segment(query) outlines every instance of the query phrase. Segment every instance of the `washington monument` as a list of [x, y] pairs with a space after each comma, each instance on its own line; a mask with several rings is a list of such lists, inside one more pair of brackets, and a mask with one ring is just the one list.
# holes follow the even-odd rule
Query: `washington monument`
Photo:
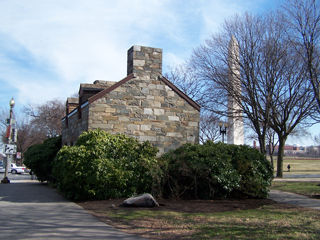
[[228, 122], [227, 139], [227, 143], [229, 144], [244, 145], [243, 116], [241, 106], [237, 103], [236, 99], [241, 99], [239, 98], [234, 99], [234, 96], [242, 95], [241, 94], [240, 67], [239, 62], [239, 46], [237, 41], [233, 35], [229, 43], [228, 50], [228, 82], [230, 90], [228, 96]]

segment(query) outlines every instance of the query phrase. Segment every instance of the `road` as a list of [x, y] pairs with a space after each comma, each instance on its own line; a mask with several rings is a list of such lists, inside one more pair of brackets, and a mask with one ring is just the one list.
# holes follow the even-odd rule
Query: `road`
[[[21, 181], [25, 180], [29, 180], [31, 179], [31, 175], [29, 173], [15, 174], [8, 173], [8, 179], [11, 180], [21, 180]], [[4, 177], [4, 173], [0, 173], [0, 179], [1, 181]]]

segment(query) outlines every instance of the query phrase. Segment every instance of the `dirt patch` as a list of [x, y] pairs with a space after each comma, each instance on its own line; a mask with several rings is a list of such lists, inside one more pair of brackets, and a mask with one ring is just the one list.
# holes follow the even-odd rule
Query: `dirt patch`
[[[275, 202], [267, 199], [227, 199], [225, 200], [181, 200], [177, 201], [169, 200], [158, 200], [159, 207], [152, 208], [148, 208], [148, 210], [155, 211], [171, 211], [178, 212], [197, 213], [201, 213], [222, 212], [240, 210], [255, 209], [265, 205], [275, 204]], [[124, 210], [128, 211], [135, 210], [144, 210], [147, 208], [138, 208], [122, 207], [120, 206], [125, 199], [126, 198], [119, 198], [121, 199], [116, 199], [96, 201], [79, 202], [78, 204], [86, 210], [88, 211], [99, 210], [104, 210], [108, 208], [116, 210]]]

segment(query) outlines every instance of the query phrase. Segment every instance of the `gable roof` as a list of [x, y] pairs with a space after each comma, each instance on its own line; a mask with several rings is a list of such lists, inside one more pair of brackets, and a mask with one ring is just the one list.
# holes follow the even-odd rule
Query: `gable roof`
[[105, 89], [98, 93], [94, 95], [88, 99], [90, 105], [90, 103], [92, 103], [97, 100], [104, 96], [104, 95], [108, 93], [125, 83], [135, 77], [135, 74], [131, 74], [129, 75], [120, 81], [115, 83], [115, 84], [110, 87]]
[[67, 102], [70, 104], [79, 104], [79, 98], [67, 98]]
[[86, 83], [82, 83], [80, 84], [79, 95], [81, 95], [83, 91], [101, 91], [105, 89], [110, 87], [116, 83], [117, 82], [111, 81], [109, 81], [95, 80], [93, 84]]
[[[136, 77], [137, 76], [133, 73], [116, 83], [110, 87], [105, 89], [89, 98], [88, 100], [89, 104], [94, 102], [102, 97], [106, 94], [112, 91], [117, 88], [123, 84]], [[184, 93], [177, 87], [171, 82], [166, 78], [162, 76], [160, 79], [161, 80], [175, 92], [182, 98], [186, 101], [197, 110], [200, 111], [201, 106]]]

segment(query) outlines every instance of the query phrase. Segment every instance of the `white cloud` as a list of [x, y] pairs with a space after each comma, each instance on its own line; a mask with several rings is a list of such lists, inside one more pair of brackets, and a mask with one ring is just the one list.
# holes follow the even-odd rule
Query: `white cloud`
[[[66, 94], [74, 93], [81, 82], [91, 82], [97, 79], [101, 79], [117, 81], [126, 76], [126, 51], [133, 45], [142, 45], [163, 48], [164, 52], [164, 70], [169, 64], [181, 62], [190, 55], [192, 48], [197, 46], [203, 38], [208, 36], [209, 30], [213, 31], [226, 16], [241, 10], [242, 1], [231, 0], [223, 1], [188, 0], [182, 1], [158, 0], [95, 0], [91, 1], [83, 0], [52, 0], [0, 1], [0, 7], [2, 11], [0, 17], [0, 64], [6, 68], [0, 71], [0, 82], [9, 86], [6, 87], [19, 92], [19, 100], [25, 102], [41, 102], [58, 97], [67, 97]], [[233, 7], [231, 3], [236, 3]]]
[[163, 66], [165, 72], [167, 65], [181, 63], [190, 56], [192, 50], [205, 40], [213, 32], [217, 31], [221, 23], [229, 16], [246, 11], [262, 11], [275, 5], [278, 0], [217, 0], [213, 1], [203, 0], [93, 0], [46, 0], [10, 1], [0, 0], [0, 105], [6, 108], [11, 97], [15, 97], [17, 107], [29, 103], [41, 103], [56, 98], [65, 98], [75, 93], [82, 82], [92, 82], [97, 79], [117, 81], [126, 76], [126, 51], [133, 45], [142, 45], [162, 48], [164, 53]]

